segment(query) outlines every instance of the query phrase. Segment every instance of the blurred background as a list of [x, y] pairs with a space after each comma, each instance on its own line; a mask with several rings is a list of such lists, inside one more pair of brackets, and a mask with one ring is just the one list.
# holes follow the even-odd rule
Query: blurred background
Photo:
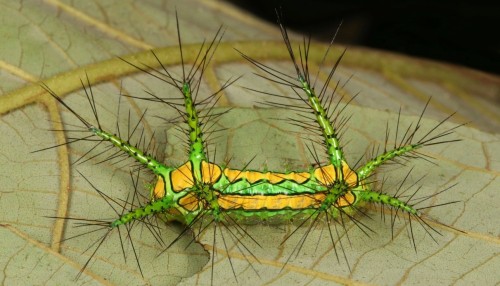
[[341, 21], [343, 22], [338, 39], [339, 43], [359, 45], [457, 64], [500, 75], [500, 3], [492, 4], [484, 4], [479, 1], [432, 1], [428, 0], [418, 1], [366, 1], [356, 0], [346, 1], [324, 0], [307, 1], [289, 0], [229, 0], [234, 4], [272, 23], [276, 23], [275, 7], [282, 7], [287, 25], [294, 30], [311, 35], [315, 40], [329, 41]]

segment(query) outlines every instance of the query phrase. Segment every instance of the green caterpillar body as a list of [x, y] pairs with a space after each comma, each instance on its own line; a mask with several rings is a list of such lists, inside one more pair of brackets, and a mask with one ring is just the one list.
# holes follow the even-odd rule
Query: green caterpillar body
[[[421, 218], [419, 210], [411, 201], [411, 197], [403, 199], [395, 195], [389, 195], [374, 189], [372, 176], [380, 166], [403, 157], [410, 157], [421, 147], [455, 141], [441, 139], [452, 133], [453, 129], [434, 134], [434, 132], [448, 117], [417, 140], [414, 135], [420, 128], [420, 121], [406, 131], [399, 144], [392, 150], [387, 150], [356, 168], [351, 168], [344, 155], [339, 138], [339, 128], [346, 122], [338, 122], [340, 110], [335, 114], [338, 104], [333, 111], [329, 110], [332, 95], [325, 93], [342, 55], [332, 69], [324, 86], [318, 93], [311, 83], [307, 63], [308, 44], [304, 44], [298, 64], [285, 27], [280, 23], [281, 32], [296, 72], [295, 76], [289, 76], [254, 60], [242, 54], [244, 58], [264, 72], [269, 80], [291, 88], [303, 104], [302, 109], [317, 126], [317, 130], [325, 149], [327, 162], [322, 164], [316, 158], [315, 167], [302, 171], [276, 172], [250, 170], [246, 168], [235, 169], [212, 162], [206, 152], [202, 119], [211, 116], [200, 116], [193, 94], [197, 94], [199, 81], [214, 52], [220, 38], [218, 33], [205, 51], [200, 50], [197, 60], [187, 75], [183, 72], [182, 80], [174, 79], [166, 68], [153, 75], [177, 88], [182, 95], [182, 108], [154, 95], [149, 100], [165, 103], [179, 112], [186, 123], [189, 148], [188, 160], [178, 166], [167, 166], [142, 150], [116, 135], [90, 123], [77, 114], [57, 95], [46, 86], [46, 90], [80, 120], [91, 134], [119, 149], [155, 174], [157, 180], [150, 188], [150, 202], [124, 211], [111, 221], [100, 221], [94, 225], [108, 229], [102, 240], [113, 230], [123, 226], [129, 226], [136, 222], [143, 222], [156, 215], [185, 224], [188, 228], [206, 218], [215, 223], [249, 223], [266, 220], [292, 220], [315, 221], [321, 217], [328, 223], [349, 218], [366, 203], [376, 203], [417, 220], [421, 225], [430, 226]], [[92, 106], [93, 94], [85, 89]], [[152, 75], [146, 68], [138, 69]], [[193, 81], [198, 76], [198, 82]]]

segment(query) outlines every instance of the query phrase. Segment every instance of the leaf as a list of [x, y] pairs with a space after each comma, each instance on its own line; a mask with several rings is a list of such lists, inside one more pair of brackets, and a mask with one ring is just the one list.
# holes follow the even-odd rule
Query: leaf
[[[165, 64], [179, 72], [174, 13], [175, 6], [179, 14], [187, 58], [192, 57], [204, 37], [209, 39], [221, 23], [228, 27], [212, 68], [207, 74], [203, 90], [215, 91], [227, 78], [244, 75], [237, 85], [226, 91], [221, 107], [236, 107], [221, 124], [230, 123], [226, 136], [217, 140], [217, 152], [223, 157], [236, 157], [242, 163], [261, 153], [253, 163], [256, 168], [282, 169], [304, 167], [309, 160], [302, 141], [286, 132], [290, 127], [269, 119], [278, 115], [278, 110], [248, 109], [264, 98], [238, 86], [288, 92], [252, 75], [256, 70], [240, 58], [233, 47], [255, 58], [285, 68], [289, 63], [277, 30], [248, 17], [221, 3], [186, 1], [166, 4], [118, 1], [105, 3], [82, 1], [70, 5], [59, 1], [2, 3], [2, 44], [0, 50], [0, 78], [2, 93], [0, 99], [1, 131], [0, 174], [2, 186], [0, 194], [1, 280], [4, 284], [71, 284], [91, 252], [81, 253], [99, 237], [88, 235], [58, 243], [62, 239], [82, 232], [63, 222], [45, 216], [71, 216], [85, 218], [110, 218], [115, 214], [76, 171], [80, 171], [97, 187], [110, 196], [126, 198], [132, 187], [127, 168], [105, 163], [88, 162], [74, 166], [70, 165], [88, 149], [62, 148], [35, 153], [31, 151], [66, 142], [67, 138], [52, 130], [70, 126], [77, 122], [41, 89], [37, 82], [40, 78], [87, 118], [91, 118], [79, 83], [87, 73], [94, 86], [100, 119], [113, 131], [115, 127], [118, 93], [144, 94], [144, 90], [170, 94], [170, 89], [143, 74], [133, 74], [133, 68], [115, 58], [121, 56], [141, 63], [152, 59], [148, 50], [154, 47], [167, 47], [158, 51]], [[247, 227], [264, 248], [251, 248], [261, 263], [252, 263], [259, 275], [252, 270], [236, 248], [229, 248], [240, 284], [368, 283], [373, 284], [452, 284], [499, 284], [500, 278], [495, 271], [498, 267], [500, 213], [497, 207], [499, 203], [499, 108], [495, 101], [500, 86], [498, 77], [456, 67], [353, 47], [349, 49], [336, 76], [343, 83], [352, 76], [340, 92], [348, 97], [361, 93], [348, 111], [353, 115], [344, 139], [348, 159], [353, 163], [369, 149], [370, 143], [383, 141], [386, 120], [394, 124], [396, 111], [401, 107], [407, 123], [415, 120], [428, 96], [434, 96], [424, 126], [434, 126], [436, 121], [458, 109], [455, 123], [472, 122], [469, 126], [458, 129], [456, 135], [462, 142], [426, 149], [424, 154], [433, 155], [438, 166], [417, 160], [415, 177], [427, 172], [423, 192], [434, 193], [454, 183], [459, 185], [435, 198], [434, 204], [455, 200], [461, 203], [430, 209], [427, 215], [466, 233], [433, 224], [444, 235], [436, 237], [436, 244], [416, 227], [417, 254], [406, 237], [406, 228], [400, 224], [392, 241], [390, 226], [379, 221], [377, 209], [372, 209], [373, 219], [359, 218], [377, 232], [368, 238], [351, 224], [349, 230], [350, 246], [344, 238], [347, 257], [353, 270], [349, 272], [342, 258], [338, 263], [324, 229], [315, 229], [310, 235], [300, 255], [283, 266], [300, 236], [282, 246], [277, 243], [294, 229], [293, 225], [256, 225]], [[108, 239], [77, 284], [210, 284], [211, 271], [210, 258], [200, 243], [190, 244], [189, 236], [160, 257], [154, 258], [163, 248], [145, 231], [135, 228], [134, 236], [145, 278], [141, 277], [129, 247], [127, 263], [123, 259], [117, 237]], [[164, 106], [149, 105], [144, 128], [149, 137], [156, 129], [159, 148], [164, 148], [166, 159], [179, 162], [186, 158], [171, 135], [172, 128], [152, 115], [168, 117]], [[214, 274], [216, 281], [235, 283], [224, 248], [219, 240]], [[125, 129], [129, 109], [133, 119], [138, 119], [147, 104], [141, 101], [122, 100], [120, 122]], [[170, 225], [162, 238], [169, 242], [183, 230], [181, 226]], [[318, 63], [323, 55], [324, 45], [313, 44], [310, 61]], [[396, 170], [389, 168], [387, 174], [396, 180], [408, 169]], [[201, 241], [206, 249], [212, 249], [212, 239], [205, 235]], [[142, 178], [138, 186], [145, 189], [147, 178]]]

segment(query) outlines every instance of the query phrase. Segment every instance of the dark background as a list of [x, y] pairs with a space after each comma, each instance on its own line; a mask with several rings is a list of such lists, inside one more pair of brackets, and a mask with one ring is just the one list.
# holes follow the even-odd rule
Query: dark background
[[500, 75], [500, 4], [481, 4], [477, 1], [451, 1], [445, 0], [401, 1], [366, 1], [354, 0], [350, 1], [318, 0], [314, 1], [280, 0], [231, 0], [231, 2], [272, 23], [276, 23], [275, 7], [282, 7], [286, 25], [292, 29], [312, 36], [315, 40], [329, 41], [342, 20], [343, 22], [338, 38], [338, 42], [359, 45], [452, 63]]

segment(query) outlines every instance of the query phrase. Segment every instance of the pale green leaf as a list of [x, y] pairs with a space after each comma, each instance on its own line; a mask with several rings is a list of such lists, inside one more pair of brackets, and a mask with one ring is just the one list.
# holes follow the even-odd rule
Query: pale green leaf
[[[235, 107], [219, 124], [229, 130], [213, 141], [217, 149], [217, 162], [232, 158], [231, 164], [242, 166], [256, 155], [251, 168], [278, 170], [306, 168], [311, 159], [302, 140], [288, 131], [291, 126], [271, 118], [295, 116], [279, 109], [264, 110], [252, 108], [265, 97], [245, 90], [242, 86], [283, 93], [290, 91], [253, 75], [257, 70], [242, 59], [233, 47], [268, 64], [292, 71], [278, 31], [273, 27], [262, 23], [222, 2], [204, 1], [46, 1], [2, 1], [0, 13], [2, 38], [0, 49], [0, 143], [2, 147], [0, 154], [0, 280], [4, 285], [71, 284], [93, 250], [82, 253], [100, 236], [91, 234], [58, 243], [86, 230], [46, 216], [67, 216], [81, 218], [111, 219], [114, 213], [77, 171], [81, 173], [102, 191], [113, 197], [126, 199], [133, 189], [126, 162], [114, 165], [93, 160], [77, 165], [69, 165], [88, 150], [85, 145], [30, 153], [70, 140], [52, 129], [70, 128], [79, 122], [43, 91], [38, 82], [42, 80], [87, 119], [93, 119], [79, 82], [87, 75], [94, 86], [100, 121], [111, 131], [115, 130], [119, 92], [146, 97], [145, 90], [168, 96], [178, 96], [173, 89], [135, 70], [115, 57], [120, 56], [135, 62], [154, 62], [149, 49], [156, 48], [164, 64], [180, 75], [174, 12], [178, 10], [187, 60], [192, 59], [204, 39], [209, 40], [221, 24], [226, 27], [225, 35], [202, 87], [205, 96], [216, 90], [226, 79], [243, 75], [242, 79], [226, 91], [219, 108]], [[456, 204], [429, 209], [425, 214], [453, 228], [432, 224], [443, 236], [435, 235], [436, 243], [414, 223], [417, 252], [411, 247], [404, 225], [397, 222], [393, 240], [389, 222], [380, 222], [378, 208], [369, 209], [373, 219], [356, 217], [377, 232], [368, 237], [353, 224], [348, 224], [350, 245], [345, 236], [342, 240], [352, 271], [348, 270], [342, 257], [337, 261], [326, 226], [313, 229], [299, 255], [284, 265], [306, 228], [281, 247], [280, 242], [295, 228], [294, 224], [246, 226], [263, 248], [248, 243], [260, 263], [249, 258], [258, 276], [231, 241], [227, 246], [240, 284], [308, 285], [341, 284], [435, 284], [492, 285], [500, 283], [499, 267], [500, 183], [499, 78], [479, 72], [386, 53], [351, 47], [334, 79], [343, 84], [352, 76], [339, 92], [348, 98], [360, 94], [346, 112], [353, 115], [343, 139], [348, 160], [351, 164], [372, 148], [370, 144], [383, 142], [386, 122], [395, 124], [398, 108], [402, 107], [403, 125], [415, 121], [428, 97], [433, 97], [423, 125], [430, 128], [453, 111], [459, 112], [445, 127], [471, 121], [468, 126], [459, 128], [453, 137], [463, 141], [426, 149], [421, 152], [434, 158], [435, 165], [417, 159], [412, 177], [417, 179], [424, 174], [422, 194], [433, 194], [454, 183], [458, 185], [434, 199], [432, 205], [458, 200]], [[212, 269], [209, 251], [214, 246], [209, 231], [196, 243], [189, 244], [191, 236], [186, 236], [162, 255], [156, 257], [163, 249], [149, 233], [136, 228], [132, 234], [144, 274], [142, 278], [129, 244], [126, 249], [127, 261], [123, 260], [117, 235], [108, 238], [76, 284], [157, 285], [170, 284], [209, 285]], [[122, 98], [120, 124], [125, 133], [129, 109], [134, 123], [148, 107], [144, 128], [147, 139], [155, 132], [156, 143], [167, 162], [182, 163], [187, 157], [174, 134], [174, 127], [153, 116], [171, 117], [177, 114], [161, 105]], [[213, 284], [235, 284], [226, 250], [218, 237]], [[167, 245], [183, 230], [182, 226], [171, 224], [161, 234]], [[410, 168], [384, 168], [391, 181], [398, 182]], [[325, 46], [312, 44], [311, 64], [321, 61]], [[145, 196], [148, 177], [138, 182]], [[327, 63], [330, 67], [340, 51], [338, 47]], [[325, 66], [320, 81], [329, 70]]]

